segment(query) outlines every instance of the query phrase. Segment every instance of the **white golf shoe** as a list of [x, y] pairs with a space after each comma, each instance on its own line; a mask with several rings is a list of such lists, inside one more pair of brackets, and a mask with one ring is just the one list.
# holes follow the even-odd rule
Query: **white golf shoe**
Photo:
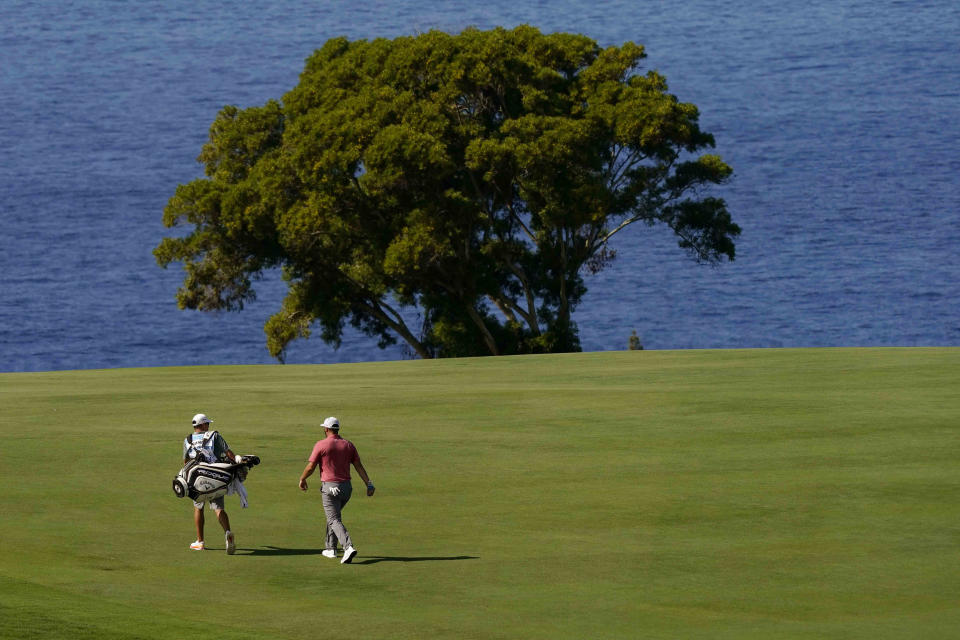
[[357, 553], [357, 550], [352, 546], [351, 546], [344, 550], [344, 554], [341, 560], [341, 564], [351, 563], [352, 560]]
[[225, 535], [226, 549], [226, 553], [229, 555], [233, 555], [236, 549], [235, 542], [234, 534], [231, 532], [227, 532]]
[[322, 555], [327, 558], [336, 558], [336, 550], [334, 549], [325, 549], [322, 551]]
[[190, 549], [198, 551], [203, 551], [205, 546], [203, 542], [198, 540], [190, 544]]

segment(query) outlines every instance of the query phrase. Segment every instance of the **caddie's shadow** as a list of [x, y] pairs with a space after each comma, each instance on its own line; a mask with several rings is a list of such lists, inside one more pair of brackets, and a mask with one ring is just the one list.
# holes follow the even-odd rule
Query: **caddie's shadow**
[[237, 555], [272, 556], [312, 555], [321, 555], [324, 549], [311, 549], [281, 548], [270, 546], [252, 549], [246, 548], [237, 548]]

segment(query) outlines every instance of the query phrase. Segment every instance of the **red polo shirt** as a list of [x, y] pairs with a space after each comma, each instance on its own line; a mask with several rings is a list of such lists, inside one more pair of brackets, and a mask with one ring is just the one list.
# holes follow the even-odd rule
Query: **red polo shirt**
[[312, 463], [319, 462], [321, 467], [321, 482], [345, 482], [350, 480], [350, 465], [359, 460], [358, 452], [353, 444], [348, 440], [344, 439], [338, 435], [332, 434], [326, 438], [316, 443], [308, 460]]

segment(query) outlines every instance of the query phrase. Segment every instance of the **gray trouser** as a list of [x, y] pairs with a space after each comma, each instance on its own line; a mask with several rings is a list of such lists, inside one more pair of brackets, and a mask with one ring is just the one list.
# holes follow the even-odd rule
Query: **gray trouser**
[[[344, 550], [353, 546], [349, 533], [343, 524], [341, 518], [341, 512], [351, 497], [352, 489], [351, 482], [322, 482], [322, 501], [326, 518], [326, 549], [336, 549], [338, 539], [341, 546]], [[335, 487], [339, 489], [339, 495], [331, 495], [330, 490]]]

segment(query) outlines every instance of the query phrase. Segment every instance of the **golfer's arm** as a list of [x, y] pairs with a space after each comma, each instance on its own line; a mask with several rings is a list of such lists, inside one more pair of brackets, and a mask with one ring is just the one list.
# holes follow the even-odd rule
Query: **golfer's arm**
[[314, 471], [317, 465], [317, 462], [309, 461], [308, 462], [303, 471], [300, 478], [300, 482], [306, 480]]
[[361, 461], [358, 459], [354, 462], [354, 466], [358, 473], [363, 480], [365, 484], [369, 484], [370, 480], [368, 475]]

